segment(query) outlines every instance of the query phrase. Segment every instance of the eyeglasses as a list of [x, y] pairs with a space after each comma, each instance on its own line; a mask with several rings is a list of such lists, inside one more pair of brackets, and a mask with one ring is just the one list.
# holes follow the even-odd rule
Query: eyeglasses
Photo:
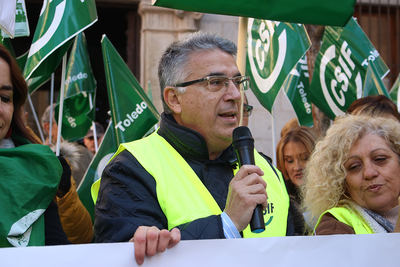
[[245, 103], [243, 105], [243, 116], [248, 117], [251, 115], [253, 108], [253, 106]]
[[207, 81], [209, 91], [215, 92], [219, 91], [223, 88], [228, 88], [230, 79], [238, 90], [247, 90], [249, 81], [249, 77], [247, 76], [237, 76], [229, 78], [225, 76], [206, 76], [206, 77], [199, 79], [194, 80], [176, 84], [174, 87], [186, 87], [192, 85], [196, 83], [199, 83]]

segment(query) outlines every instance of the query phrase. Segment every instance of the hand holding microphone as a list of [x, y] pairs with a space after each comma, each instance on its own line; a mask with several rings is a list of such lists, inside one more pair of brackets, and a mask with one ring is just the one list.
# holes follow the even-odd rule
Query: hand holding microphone
[[239, 231], [241, 231], [250, 223], [252, 232], [258, 233], [264, 231], [265, 229], [263, 214], [263, 206], [267, 204], [266, 184], [262, 177], [263, 173], [261, 169], [254, 165], [254, 141], [248, 128], [244, 126], [236, 128], [233, 132], [233, 146], [238, 157], [240, 169], [231, 182], [229, 189], [226, 208], [225, 211], [234, 223]]

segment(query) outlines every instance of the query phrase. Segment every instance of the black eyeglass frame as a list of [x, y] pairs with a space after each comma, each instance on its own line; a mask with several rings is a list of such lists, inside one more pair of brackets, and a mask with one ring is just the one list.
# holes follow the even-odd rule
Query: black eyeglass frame
[[251, 114], [254, 107], [251, 105], [244, 103], [243, 106], [243, 115], [249, 117]]

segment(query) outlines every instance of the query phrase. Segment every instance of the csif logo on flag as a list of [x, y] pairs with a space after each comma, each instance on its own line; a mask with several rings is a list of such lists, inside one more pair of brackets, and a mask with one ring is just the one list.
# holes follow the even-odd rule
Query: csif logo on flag
[[331, 120], [338, 116], [344, 114], [351, 103], [362, 96], [364, 88], [363, 88], [367, 70], [368, 64], [372, 64], [376, 71], [376, 76], [382, 78], [388, 73], [388, 68], [373, 45], [357, 23], [353, 17], [345, 27], [326, 27], [325, 29], [321, 47], [316, 59], [314, 72], [310, 90], [310, 95], [312, 102], [326, 114]]
[[271, 112], [276, 97], [290, 72], [303, 56], [310, 46], [310, 41], [303, 25], [256, 19], [249, 19], [247, 27], [247, 43], [246, 74], [250, 76], [251, 89], [259, 101], [265, 108]]
[[[319, 73], [320, 77], [320, 85], [324, 96], [330, 108], [335, 114], [337, 116], [344, 113], [342, 110], [346, 103], [346, 98], [345, 94], [349, 91], [348, 88], [356, 88], [357, 96], [361, 96], [363, 83], [360, 71], [355, 69], [356, 65], [352, 59], [352, 52], [346, 41], [343, 41], [339, 51], [338, 52], [335, 45], [329, 46], [325, 51], [322, 56]], [[333, 75], [329, 72], [333, 70]]]
[[[279, 25], [285, 25], [278, 22], [263, 20], [249, 19], [248, 28], [248, 54], [250, 69], [254, 79], [255, 84], [262, 93], [267, 93], [275, 83], [282, 69], [286, 54], [287, 48], [287, 42], [286, 44], [287, 37], [285, 27], [279, 27]], [[272, 53], [273, 46], [277, 53]], [[278, 38], [273, 38], [275, 34]]]

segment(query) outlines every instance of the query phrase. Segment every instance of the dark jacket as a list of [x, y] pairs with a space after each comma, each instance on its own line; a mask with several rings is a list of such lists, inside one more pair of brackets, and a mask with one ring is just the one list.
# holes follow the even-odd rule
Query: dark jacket
[[[119, 242], [129, 240], [140, 225], [154, 226], [164, 230], [168, 227], [167, 219], [162, 211], [157, 199], [156, 184], [154, 179], [138, 162], [134, 156], [125, 150], [115, 157], [104, 169], [95, 211], [95, 242]], [[230, 182], [233, 177], [233, 168], [236, 163], [236, 156], [231, 146], [226, 149], [216, 160], [210, 160], [205, 140], [199, 133], [185, 127], [178, 125], [170, 115], [162, 114], [161, 124], [158, 133], [163, 137], [182, 155], [209, 191], [222, 210], [225, 206]], [[222, 223], [219, 215], [214, 215], [198, 219], [184, 225], [179, 226], [183, 240], [188, 239], [213, 239], [224, 238]], [[293, 234], [293, 224], [290, 220], [288, 227], [288, 234]]]
[[326, 235], [345, 234], [355, 234], [355, 233], [354, 229], [350, 226], [338, 220], [332, 215], [328, 213], [327, 213], [322, 216], [322, 217], [320, 222], [315, 230], [315, 234], [318, 235]]

